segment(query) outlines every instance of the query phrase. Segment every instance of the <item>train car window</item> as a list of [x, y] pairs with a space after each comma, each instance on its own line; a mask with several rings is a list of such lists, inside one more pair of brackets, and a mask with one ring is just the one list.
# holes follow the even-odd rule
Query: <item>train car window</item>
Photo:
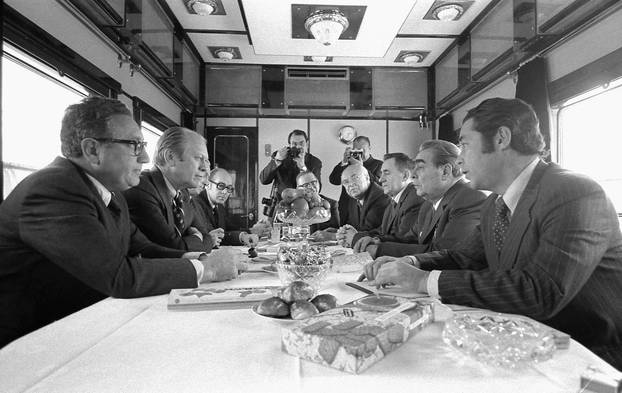
[[163, 131], [154, 126], [147, 122], [143, 121], [141, 123], [141, 128], [143, 135], [144, 140], [147, 142], [147, 151], [149, 155], [150, 161], [149, 163], [143, 164], [143, 169], [147, 169], [152, 167], [154, 162], [155, 152], [156, 147], [158, 139], [162, 135]]
[[61, 122], [66, 107], [90, 94], [85, 87], [66, 77], [60, 76], [58, 72], [8, 44], [4, 41], [2, 59], [2, 147], [3, 193], [5, 197], [27, 175], [49, 164], [56, 156], [60, 155], [60, 141], [59, 134]]
[[615, 205], [619, 215], [622, 215], [622, 173], [617, 162], [622, 144], [622, 134], [618, 114], [620, 102], [622, 102], [622, 79], [618, 79], [607, 86], [591, 91], [564, 104], [558, 114], [559, 157], [561, 166], [587, 175], [598, 181], [607, 193]]

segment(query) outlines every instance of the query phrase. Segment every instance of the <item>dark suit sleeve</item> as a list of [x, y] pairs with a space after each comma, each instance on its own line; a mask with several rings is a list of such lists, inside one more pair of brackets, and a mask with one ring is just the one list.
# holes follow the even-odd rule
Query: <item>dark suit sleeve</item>
[[268, 185], [272, 183], [276, 177], [278, 167], [274, 159], [276, 153], [277, 152], [273, 153], [271, 158], [267, 165], [261, 170], [259, 177], [261, 184]]
[[437, 250], [448, 249], [454, 247], [464, 240], [476, 227], [480, 223], [481, 207], [485, 197], [482, 193], [472, 192], [468, 194], [457, 195], [457, 200], [456, 205], [449, 211], [447, 223], [443, 227], [442, 232], [433, 237], [431, 244], [429, 246], [429, 250]]
[[333, 169], [329, 176], [329, 182], [334, 185], [341, 185], [341, 176], [343, 172], [343, 170], [348, 166], [342, 166], [340, 161]]
[[368, 170], [368, 172], [370, 176], [370, 180], [375, 183], [379, 185], [380, 185], [380, 178], [382, 173], [381, 171], [382, 163], [384, 163], [380, 160], [375, 160], [374, 158], [374, 162], [373, 164]]
[[381, 241], [390, 241], [406, 243], [409, 242], [416, 242], [418, 238], [417, 221], [420, 209], [424, 201], [421, 197], [417, 196], [416, 192], [413, 187], [399, 212], [398, 224], [395, 232], [391, 234], [387, 234], [384, 227], [379, 237]]
[[46, 258], [94, 289], [109, 296], [128, 298], [168, 293], [172, 288], [188, 288], [197, 286], [196, 272], [190, 261], [183, 259], [150, 259], [127, 256], [118, 228], [111, 230], [102, 224], [98, 213], [89, 197], [82, 193], [75, 192], [74, 185], [62, 184], [41, 184], [38, 191], [25, 199], [19, 222], [21, 235], [24, 243], [41, 253]]
[[[610, 238], [618, 223], [613, 219], [615, 210], [608, 201], [602, 191], [577, 198], [565, 198], [563, 203], [559, 202], [560, 197], [553, 199], [548, 203], [555, 206], [540, 207], [538, 212], [533, 213], [537, 230], [533, 229], [524, 235], [528, 237], [521, 243], [521, 247], [532, 246], [534, 252], [524, 254], [525, 250], [521, 249], [523, 259], [516, 262], [517, 266], [505, 270], [459, 271], [443, 271], [439, 279], [439, 291], [443, 301], [491, 309], [495, 311], [516, 313], [542, 320], [550, 318], [569, 303], [586, 282], [606, 252]], [[516, 239], [506, 239], [506, 241], [519, 241]]]
[[188, 251], [204, 251], [209, 253], [213, 249], [214, 245], [211, 237], [208, 233], [212, 230], [211, 227], [204, 218], [203, 213], [202, 215], [195, 204], [188, 200], [186, 207], [185, 216], [187, 216], [190, 221], [189, 226], [193, 227], [199, 231], [203, 238], [202, 240], [194, 235], [184, 234], [183, 238]]
[[376, 228], [380, 227], [384, 213], [390, 203], [389, 197], [382, 193], [373, 203], [373, 205], [367, 212], [363, 220], [362, 226], [359, 231], [360, 232], [370, 231]]

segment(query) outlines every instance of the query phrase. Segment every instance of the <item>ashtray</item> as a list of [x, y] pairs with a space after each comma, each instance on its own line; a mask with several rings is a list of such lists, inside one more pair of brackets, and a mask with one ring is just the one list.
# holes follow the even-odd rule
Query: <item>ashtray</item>
[[446, 322], [442, 335], [444, 342], [455, 349], [470, 356], [483, 363], [506, 368], [515, 368], [525, 366], [532, 362], [541, 362], [551, 358], [556, 349], [554, 336], [551, 331], [538, 323], [523, 317], [499, 314], [491, 315], [456, 314]]

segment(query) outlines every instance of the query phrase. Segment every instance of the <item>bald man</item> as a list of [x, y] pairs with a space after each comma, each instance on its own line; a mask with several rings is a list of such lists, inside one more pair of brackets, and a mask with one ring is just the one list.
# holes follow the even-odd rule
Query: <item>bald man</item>
[[345, 214], [340, 219], [342, 227], [337, 231], [337, 239], [343, 245], [351, 248], [353, 236], [360, 231], [368, 231], [381, 225], [384, 212], [390, 203], [390, 199], [377, 184], [371, 182], [368, 170], [361, 164], [351, 164], [342, 172], [341, 179], [341, 183], [344, 187], [350, 198], [345, 201], [346, 205], [343, 209], [339, 209]]
[[231, 224], [226, 207], [224, 205], [227, 200], [235, 191], [232, 175], [223, 168], [215, 168], [207, 178], [204, 189], [195, 197], [192, 200], [195, 210], [199, 211], [208, 227], [213, 229], [211, 233], [217, 233], [218, 239], [216, 243], [219, 245], [242, 245], [253, 246], [258, 243], [260, 229], [255, 227], [251, 229], [251, 234], [240, 230]]

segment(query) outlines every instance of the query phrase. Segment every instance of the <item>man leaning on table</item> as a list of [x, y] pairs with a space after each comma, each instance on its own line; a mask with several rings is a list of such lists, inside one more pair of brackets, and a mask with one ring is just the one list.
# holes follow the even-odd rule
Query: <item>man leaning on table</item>
[[196, 259], [183, 258], [199, 256], [198, 253], [186, 254], [181, 250], [162, 247], [149, 241], [130, 220], [127, 205], [120, 192], [138, 184], [142, 164], [149, 161], [141, 131], [127, 108], [120, 101], [97, 97], [89, 97], [67, 108], [61, 127], [61, 150], [66, 158], [58, 157], [49, 165], [24, 179], [0, 206], [0, 347], [29, 332], [90, 305], [108, 296], [127, 298], [164, 294], [175, 288], [196, 288], [198, 281], [231, 279], [236, 276], [237, 270], [229, 255], [219, 254], [203, 255]]
[[493, 191], [482, 207], [481, 223], [466, 241], [453, 249], [401, 258], [381, 257], [365, 267], [366, 275], [378, 284], [391, 282], [412, 290], [440, 297], [445, 302], [526, 315], [567, 333], [618, 368], [622, 368], [622, 238], [616, 210], [599, 185], [587, 177], [562, 169], [558, 165], [541, 161], [539, 155], [544, 146], [536, 115], [532, 108], [520, 99], [487, 99], [468, 112], [462, 125], [460, 139], [462, 145], [461, 166], [475, 188]]
[[142, 171], [138, 185], [123, 192], [128, 204], [132, 220], [145, 235], [152, 241], [163, 246], [190, 251], [203, 251], [210, 252], [213, 247], [219, 244], [222, 232], [206, 226], [192, 204], [188, 188], [201, 187], [204, 177], [210, 173], [210, 166], [205, 139], [194, 131], [181, 127], [170, 127], [160, 137], [157, 142], [154, 168]]
[[458, 147], [450, 142], [442, 140], [429, 140], [422, 143], [416, 156], [413, 183], [418, 195], [426, 200], [421, 207], [416, 224], [410, 229], [416, 232], [417, 242], [406, 243], [387, 241], [383, 241], [377, 244], [369, 244], [364, 251], [368, 251], [373, 257], [386, 255], [391, 256], [402, 256], [449, 248], [466, 238], [479, 223], [480, 217], [480, 207], [487, 196], [481, 191], [471, 188], [465, 180], [458, 162], [460, 151]]

